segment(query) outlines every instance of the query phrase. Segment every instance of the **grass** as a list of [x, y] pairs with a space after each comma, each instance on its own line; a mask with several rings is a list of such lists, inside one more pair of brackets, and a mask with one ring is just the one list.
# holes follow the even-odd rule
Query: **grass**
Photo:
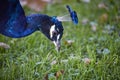
[[[10, 45], [10, 49], [6, 50], [2, 48], [0, 48], [0, 80], [44, 80], [42, 79], [49, 80], [102, 80], [120, 80], [120, 41], [119, 32], [120, 28], [119, 19], [115, 19], [117, 18], [115, 17], [120, 15], [120, 13], [118, 9], [120, 8], [119, 4], [119, 0], [114, 1], [110, 0], [106, 1], [107, 0], [101, 0], [99, 1], [93, 0], [89, 3], [80, 2], [74, 1], [69, 1], [66, 0], [59, 4], [57, 4], [49, 5], [43, 13], [54, 16], [54, 15], [58, 15], [65, 14], [66, 11], [64, 7], [65, 7], [66, 3], [70, 5], [73, 9], [77, 11], [79, 19], [79, 23], [78, 25], [74, 25], [70, 22], [65, 22], [63, 23], [64, 29], [64, 34], [62, 40], [61, 52], [57, 53], [54, 48], [54, 46], [44, 35], [39, 32], [36, 32], [29, 36], [24, 38], [16, 39], [10, 38], [0, 35], [0, 42], [2, 42], [6, 43]], [[101, 9], [97, 7], [100, 2], [104, 2], [107, 6], [108, 10], [105, 9]], [[90, 28], [92, 28], [90, 24], [91, 22], [97, 24], [96, 26], [96, 30], [94, 31]], [[82, 24], [82, 20], [86, 17], [90, 21], [86, 24]], [[74, 41], [71, 45], [65, 42], [68, 40], [72, 40]], [[101, 16], [104, 14], [107, 14], [107, 19]], [[27, 8], [26, 11], [27, 13]]]

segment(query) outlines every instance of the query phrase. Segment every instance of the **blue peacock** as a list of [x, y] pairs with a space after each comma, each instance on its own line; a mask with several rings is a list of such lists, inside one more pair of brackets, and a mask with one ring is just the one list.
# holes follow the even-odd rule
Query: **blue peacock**
[[[41, 31], [47, 38], [53, 42], [55, 46], [58, 51], [60, 50], [60, 41], [62, 37], [64, 28], [63, 29], [62, 22], [63, 21], [67, 20], [63, 17], [57, 17], [53, 16], [53, 17], [43, 14], [33, 14], [26, 16], [24, 11], [19, 1], [20, 0], [2, 0], [0, 3], [0, 34], [13, 38], [18, 38], [25, 37], [31, 34], [36, 31]], [[71, 20], [76, 24], [78, 23], [78, 20], [76, 12], [74, 11], [67, 5], [68, 6], [66, 6], [69, 12]]]

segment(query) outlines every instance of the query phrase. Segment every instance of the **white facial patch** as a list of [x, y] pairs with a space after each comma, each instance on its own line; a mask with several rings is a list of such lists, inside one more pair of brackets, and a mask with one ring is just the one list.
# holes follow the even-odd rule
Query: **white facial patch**
[[53, 32], [56, 32], [55, 27], [55, 25], [52, 25], [50, 29], [50, 35], [51, 39], [53, 36]]
[[58, 41], [60, 38], [60, 34], [58, 34], [57, 39]]

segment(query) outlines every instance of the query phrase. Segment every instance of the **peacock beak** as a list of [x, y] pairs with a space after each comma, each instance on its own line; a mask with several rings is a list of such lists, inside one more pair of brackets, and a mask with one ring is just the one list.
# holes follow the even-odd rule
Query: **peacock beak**
[[56, 40], [58, 41], [53, 41], [53, 42], [55, 46], [57, 51], [59, 52], [60, 50], [60, 40]]

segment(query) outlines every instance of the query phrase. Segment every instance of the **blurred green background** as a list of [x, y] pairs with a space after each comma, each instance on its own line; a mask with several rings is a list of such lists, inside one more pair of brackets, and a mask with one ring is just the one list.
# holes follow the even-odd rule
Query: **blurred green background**
[[[11, 38], [0, 35], [0, 42], [6, 43], [6, 45], [0, 47], [0, 80], [120, 80], [120, 76], [119, 78], [120, 72], [120, 1], [118, 0], [61, 0], [43, 0], [43, 1], [37, 0], [32, 0], [26, 1], [24, 0], [20, 3], [22, 4], [26, 14], [27, 15], [35, 13], [46, 14], [50, 16], [62, 16], [68, 14], [67, 10], [64, 6], [69, 5], [77, 12], [79, 20], [79, 24], [75, 25], [71, 22], [63, 22], [64, 29], [64, 33], [61, 42], [61, 51], [58, 53], [55, 51], [54, 46], [42, 33], [38, 32], [36, 32], [31, 35], [27, 37], [16, 39]], [[9, 49], [5, 47], [10, 45]], [[35, 4], [36, 6], [32, 5]], [[42, 2], [46, 1], [48, 2]]]

